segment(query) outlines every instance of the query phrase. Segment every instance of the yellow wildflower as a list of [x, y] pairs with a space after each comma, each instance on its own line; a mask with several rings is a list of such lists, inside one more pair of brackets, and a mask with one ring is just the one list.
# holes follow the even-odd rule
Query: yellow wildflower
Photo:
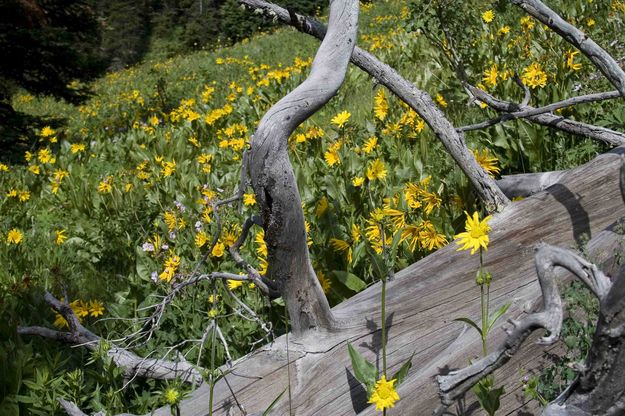
[[380, 88], [376, 94], [374, 101], [375, 101], [374, 112], [375, 117], [382, 121], [386, 118], [389, 109], [389, 105], [386, 99], [384, 89]]
[[65, 235], [66, 230], [60, 229], [62, 230], [56, 230], [55, 233], [55, 243], [58, 245], [60, 245], [64, 243], [68, 238], [66, 234]]
[[195, 245], [199, 248], [203, 247], [208, 241], [208, 235], [203, 231], [199, 231], [196, 235], [194, 239]]
[[364, 177], [357, 176], [359, 177], [355, 177], [352, 181], [353, 186], [358, 187], [362, 186], [364, 182]]
[[377, 145], [378, 141], [377, 137], [373, 136], [367, 140], [362, 148], [363, 151], [367, 154], [371, 153], [374, 150]]
[[164, 177], [168, 177], [174, 174], [176, 170], [176, 162], [172, 160], [171, 162], [164, 162], [162, 166], [163, 166], [161, 173]]
[[225, 247], [223, 243], [219, 242], [212, 248], [211, 254], [213, 257], [217, 257], [219, 258], [223, 256], [225, 252]]
[[112, 191], [112, 186], [110, 182], [112, 181], [112, 176], [109, 176], [109, 177], [99, 183], [98, 188], [98, 192], [103, 194], [106, 193], [111, 193]]
[[579, 54], [579, 51], [574, 51], [570, 50], [565, 54], [566, 58], [566, 67], [572, 71], [576, 71], [581, 69], [582, 65], [581, 63], [575, 63], [574, 61], [575, 55]]
[[29, 200], [31, 195], [29, 191], [25, 190], [20, 190], [22, 191], [19, 191], [18, 195], [17, 195], [20, 202], [25, 202]]
[[542, 69], [539, 63], [535, 62], [530, 65], [524, 69], [521, 78], [524, 84], [528, 86], [533, 89], [540, 86], [541, 88], [546, 86], [547, 78], [547, 74]]
[[331, 282], [325, 275], [322, 271], [317, 271], [316, 274], [322, 289], [326, 295], [327, 294], [328, 294], [330, 290], [331, 286]]
[[335, 116], [335, 117], [331, 119], [331, 123], [334, 124], [340, 128], [342, 128], [347, 122], [351, 116], [351, 114], [347, 111], [343, 111]]
[[482, 80], [484, 82], [491, 87], [495, 87], [497, 84], [498, 73], [497, 66], [496, 64], [493, 64], [490, 68], [484, 71]]
[[485, 10], [487, 11], [483, 12], [481, 16], [483, 21], [486, 23], [490, 23], [494, 20], [495, 16], [493, 10]]
[[89, 303], [88, 310], [89, 308], [89, 314], [93, 317], [97, 317], [103, 315], [105, 309], [103, 304], [100, 301], [96, 300], [91, 300]]
[[44, 126], [46, 127], [43, 127], [40, 133], [40, 136], [45, 137], [49, 137], [55, 135], [55, 130], [53, 129], [49, 126]]
[[251, 193], [247, 194], [246, 192], [243, 197], [243, 201], [244, 205], [248, 206], [252, 206], [256, 204], [255, 194]]
[[341, 163], [341, 159], [339, 154], [337, 150], [333, 148], [330, 149], [324, 153], [324, 158], [327, 164], [332, 167], [336, 164], [340, 164]]
[[455, 242], [460, 246], [457, 251], [471, 249], [471, 256], [479, 249], [482, 248], [486, 251], [489, 241], [488, 233], [491, 229], [487, 222], [491, 219], [490, 215], [480, 221], [477, 211], [471, 216], [465, 211], [467, 218], [465, 225], [465, 230], [467, 231], [457, 234], [454, 238], [460, 239]]
[[329, 204], [328, 200], [324, 195], [318, 202], [316, 207], [315, 214], [318, 218], [319, 218], [324, 215], [324, 214], [327, 210], [329, 206]]
[[231, 291], [232, 290], [236, 289], [242, 286], [244, 282], [240, 280], [234, 280], [228, 279], [227, 282], [228, 287]]
[[435, 100], [439, 105], [443, 108], [447, 107], [448, 104], [442, 95], [440, 93], [436, 95]]
[[386, 380], [386, 376], [383, 375], [380, 380], [377, 381], [372, 394], [368, 401], [371, 404], [375, 404], [376, 410], [381, 411], [394, 407], [396, 401], [400, 399], [398, 394], [394, 387], [395, 379], [388, 381]]
[[74, 154], [82, 152], [84, 152], [86, 147], [85, 144], [81, 143], [73, 143], [75, 144], [71, 144], [70, 149], [71, 153]]
[[487, 148], [476, 151], [471, 150], [476, 160], [483, 169], [487, 172], [489, 176], [493, 177], [493, 174], [497, 174], [500, 173], [500, 169], [497, 165], [498, 159], [489, 152], [491, 151]]
[[384, 179], [387, 175], [387, 171], [385, 166], [383, 162], [378, 158], [372, 162], [367, 170], [366, 174], [367, 178], [371, 181]]
[[9, 231], [7, 235], [6, 240], [7, 245], [13, 244], [18, 245], [23, 241], [23, 233], [18, 229], [14, 228]]

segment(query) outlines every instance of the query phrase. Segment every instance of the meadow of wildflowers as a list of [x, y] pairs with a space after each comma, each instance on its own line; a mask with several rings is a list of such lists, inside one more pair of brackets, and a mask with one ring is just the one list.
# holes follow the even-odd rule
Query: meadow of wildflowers
[[[151, 394], [163, 386], [155, 381], [127, 383], [107, 360], [43, 340], [15, 337], [16, 325], [40, 325], [63, 329], [68, 323], [42, 301], [43, 290], [68, 299], [73, 310], [90, 329], [108, 339], [118, 339], [138, 329], [135, 319], [147, 316], [145, 311], [208, 256], [200, 271], [240, 272], [227, 250], [239, 238], [245, 218], [255, 213], [256, 200], [250, 187], [241, 202], [220, 208], [221, 234], [216, 235], [216, 221], [211, 202], [231, 196], [237, 188], [243, 153], [260, 118], [269, 107], [306, 77], [317, 43], [287, 28], [224, 49], [144, 64], [105, 76], [93, 85], [94, 96], [79, 106], [22, 93], [14, 97], [15, 109], [50, 119], [50, 124], [31, 132], [20, 163], [0, 163], [0, 310], [6, 318], [1, 330], [0, 350], [11, 363], [4, 378], [9, 399], [3, 406], [20, 406], [36, 414], [60, 414], [54, 395], [70, 387], [76, 389], [73, 399], [85, 410], [146, 411], [161, 399]], [[373, 84], [367, 75], [352, 67], [338, 96], [297, 130], [288, 142], [303, 204], [313, 265], [329, 301], [334, 305], [373, 282], [365, 246], [369, 243], [378, 253], [398, 235], [398, 269], [449, 243], [464, 224], [464, 210], [473, 212], [477, 204], [468, 184], [421, 118], [382, 86]], [[474, 16], [465, 46], [467, 71], [471, 81], [495, 95], [520, 101], [522, 93], [511, 78], [515, 72], [532, 92], [534, 104], [560, 100], [580, 90], [605, 87], [588, 61], [543, 27], [515, 10], [499, 10], [493, 2], [481, 1], [470, 6]], [[414, 24], [415, 6], [393, 0], [362, 6], [360, 46], [374, 53], [432, 95], [441, 109], [458, 126], [496, 116], [495, 112], [468, 100], [448, 64], [446, 47], [437, 48]], [[174, 344], [187, 360], [207, 366], [208, 355], [188, 340], [198, 338], [209, 319], [219, 320], [234, 359], [249, 352], [264, 335], [257, 322], [241, 318], [223, 286], [202, 283], [178, 298], [164, 314], [160, 332], [137, 346], [136, 353], [161, 355]], [[490, 175], [562, 168], [587, 160], [605, 147], [517, 120], [465, 135], [471, 149]], [[625, 12], [622, 1], [576, 1], [566, 10], [576, 23], [609, 42], [610, 28], [621, 27]], [[285, 329], [280, 305], [266, 300], [252, 284], [230, 279], [226, 285], [279, 333]], [[563, 115], [615, 127], [625, 124], [625, 111], [607, 103], [562, 110]], [[261, 227], [255, 227], [240, 253], [264, 275], [267, 268], [267, 251]], [[48, 398], [31, 399], [42, 385], [52, 392]], [[220, 343], [216, 348], [217, 365], [228, 358]], [[68, 377], [65, 372], [79, 368], [83, 375]], [[218, 242], [207, 252], [213, 238]]]

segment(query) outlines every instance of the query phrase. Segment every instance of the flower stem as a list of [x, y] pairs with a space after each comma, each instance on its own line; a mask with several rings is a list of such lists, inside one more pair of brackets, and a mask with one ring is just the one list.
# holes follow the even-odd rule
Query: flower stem
[[382, 339], [383, 373], [386, 378], [387, 367], [386, 350], [386, 322], [385, 305], [386, 283], [386, 277], [382, 279], [381, 309], [382, 331]]
[[[482, 326], [481, 324], [482, 334], [482, 344], [483, 354], [485, 357], [488, 353], [487, 346], [487, 341], [488, 309], [488, 294], [485, 294], [483, 281], [480, 285], [481, 316]], [[483, 269], [483, 250], [480, 246], [480, 258], [479, 273], [482, 277]]]

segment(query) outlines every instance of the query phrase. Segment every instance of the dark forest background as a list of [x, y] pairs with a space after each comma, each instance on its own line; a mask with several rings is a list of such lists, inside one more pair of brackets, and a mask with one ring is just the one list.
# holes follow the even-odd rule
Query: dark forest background
[[[108, 71], [118, 70], [137, 63], [149, 53], [157, 57], [167, 57], [203, 49], [211, 49], [236, 42], [259, 31], [270, 29], [272, 25], [268, 20], [242, 9], [235, 0], [0, 0], [0, 123], [11, 112], [10, 97], [20, 87], [35, 93], [49, 94], [71, 101], [78, 101], [86, 96], [86, 91], [73, 81], [88, 81]], [[326, 4], [324, 0], [282, 0], [281, 4], [302, 13], [313, 14]]]

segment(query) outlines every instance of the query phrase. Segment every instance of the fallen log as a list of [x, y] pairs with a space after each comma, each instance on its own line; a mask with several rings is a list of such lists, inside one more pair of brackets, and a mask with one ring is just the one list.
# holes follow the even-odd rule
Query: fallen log
[[[587, 247], [592, 261], [609, 275], [616, 262], [615, 251], [621, 249], [622, 238], [610, 229], [625, 213], [625, 206], [619, 188], [619, 170], [624, 147], [620, 147], [564, 174], [558, 183], [541, 192], [509, 206], [491, 220], [490, 246], [484, 257], [486, 268], [492, 273], [491, 304], [494, 309], [511, 301], [508, 312], [491, 334], [489, 345], [498, 346], [506, 335], [501, 329], [507, 319], [516, 318], [533, 308], [541, 294], [534, 267], [534, 247], [539, 241], [569, 249], [590, 240]], [[333, 313], [344, 325], [339, 329], [310, 331], [296, 339], [289, 337], [290, 371], [287, 372], [286, 336], [235, 362], [233, 371], [215, 385], [214, 415], [240, 414], [235, 401], [240, 403], [248, 414], [260, 414], [287, 388], [289, 372], [292, 400], [285, 394], [271, 413], [279, 415], [292, 413], [299, 415], [374, 415], [376, 410], [366, 403], [366, 392], [354, 378], [346, 344], [349, 340], [367, 359], [377, 363], [381, 362], [380, 287], [378, 283], [332, 309]], [[469, 360], [480, 356], [481, 344], [478, 334], [452, 319], [463, 316], [476, 320], [480, 315], [479, 289], [473, 281], [479, 257], [456, 251], [456, 244], [451, 244], [397, 273], [387, 287], [388, 357], [389, 373], [393, 374], [414, 352], [413, 367], [398, 391], [401, 398], [390, 414], [427, 415], [439, 404], [435, 376], [451, 369], [465, 367]], [[534, 407], [525, 407], [519, 392], [524, 371], [544, 365], [540, 357], [546, 349], [528, 341], [509, 363], [495, 373], [497, 380], [505, 385], [507, 394], [502, 398], [501, 414], [531, 414]], [[205, 383], [181, 404], [181, 414], [188, 416], [208, 415], [208, 387]], [[169, 408], [160, 408], [153, 415], [170, 415]], [[474, 400], [470, 395], [467, 400], [468, 408]]]

